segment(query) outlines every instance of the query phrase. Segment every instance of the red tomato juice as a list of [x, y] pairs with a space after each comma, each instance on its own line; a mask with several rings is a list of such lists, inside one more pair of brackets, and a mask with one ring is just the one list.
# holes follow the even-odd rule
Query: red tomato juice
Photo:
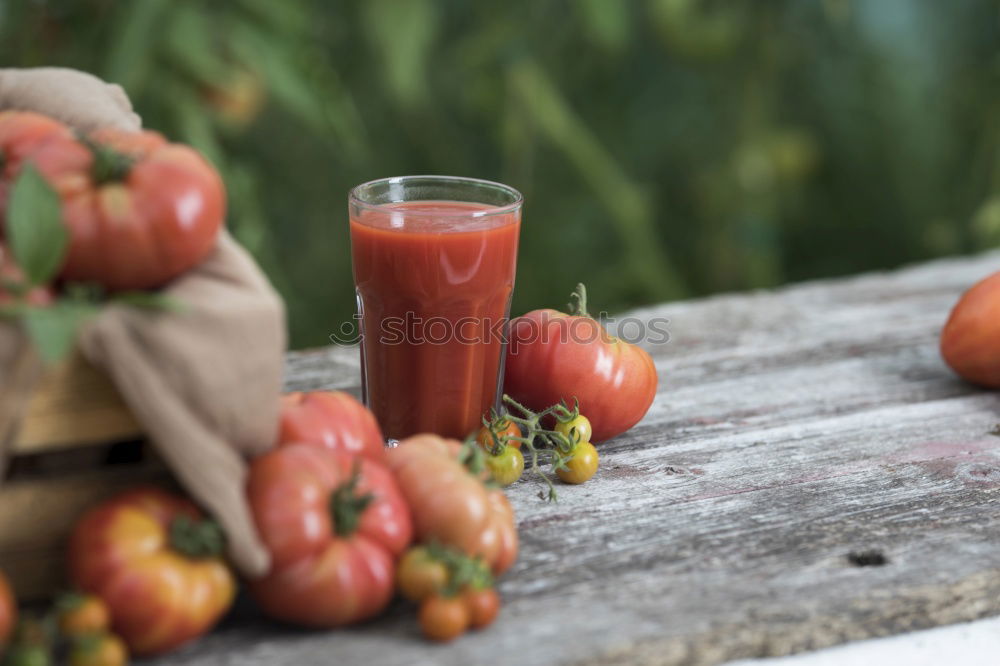
[[424, 432], [462, 439], [481, 424], [481, 416], [495, 405], [503, 358], [510, 299], [513, 290], [521, 211], [490, 214], [491, 205], [445, 201], [410, 201], [360, 209], [351, 219], [352, 261], [361, 314], [363, 382], [366, 400], [388, 438], [397, 439]]

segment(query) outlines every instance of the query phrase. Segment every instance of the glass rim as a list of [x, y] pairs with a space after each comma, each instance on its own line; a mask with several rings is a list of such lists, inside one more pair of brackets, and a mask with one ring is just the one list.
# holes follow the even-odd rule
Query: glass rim
[[[349, 199], [351, 204], [367, 210], [391, 210], [393, 205], [407, 201], [403, 200], [384, 203], [372, 203], [363, 199], [360, 194], [361, 189], [381, 184], [388, 185], [421, 179], [439, 182], [445, 184], [483, 186], [495, 188], [512, 196], [514, 200], [511, 204], [497, 205], [482, 204], [488, 207], [475, 211], [436, 212], [426, 211], [407, 211], [405, 215], [416, 217], [425, 216], [438, 218], [449, 217], [477, 218], [511, 214], [519, 210], [523, 205], [524, 197], [518, 190], [508, 185], [494, 181], [469, 177], [432, 175], [414, 175], [385, 177], [372, 180], [357, 185], [350, 190]], [[440, 201], [464, 201], [455, 199], [443, 199]], [[425, 199], [413, 199], [412, 201], [422, 201]], [[474, 204], [480, 202], [464, 200]]]

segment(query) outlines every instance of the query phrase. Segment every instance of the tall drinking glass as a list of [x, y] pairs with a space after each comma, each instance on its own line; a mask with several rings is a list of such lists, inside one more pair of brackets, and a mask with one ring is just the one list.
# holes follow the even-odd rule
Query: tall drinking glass
[[480, 424], [482, 415], [497, 404], [503, 368], [507, 322], [514, 283], [522, 201], [520, 193], [506, 185], [468, 178], [432, 176], [410, 176], [377, 180], [357, 186], [350, 194], [349, 205], [353, 269], [362, 334], [361, 354], [364, 400], [374, 413], [388, 438], [397, 439], [424, 432], [462, 439]]

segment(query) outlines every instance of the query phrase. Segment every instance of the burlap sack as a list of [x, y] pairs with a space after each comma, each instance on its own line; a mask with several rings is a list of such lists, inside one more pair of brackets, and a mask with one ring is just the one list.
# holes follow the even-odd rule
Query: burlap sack
[[[118, 305], [106, 307], [81, 333], [79, 346], [88, 360], [109, 375], [167, 463], [192, 496], [219, 520], [227, 532], [232, 559], [247, 576], [264, 574], [269, 566], [268, 555], [256, 534], [244, 495], [247, 466], [244, 456], [266, 451], [275, 441], [286, 338], [283, 303], [248, 254], [224, 232], [215, 251], [206, 261], [165, 288], [168, 295], [183, 306], [180, 312], [150, 312]], [[137, 130], [141, 124], [122, 89], [87, 74], [68, 69], [42, 68], [26, 70], [0, 69], [0, 109], [36, 110], [84, 131], [106, 126]], [[15, 437], [20, 415], [39, 375], [39, 363], [16, 324], [0, 324], [0, 473], [3, 468], [4, 448]]]

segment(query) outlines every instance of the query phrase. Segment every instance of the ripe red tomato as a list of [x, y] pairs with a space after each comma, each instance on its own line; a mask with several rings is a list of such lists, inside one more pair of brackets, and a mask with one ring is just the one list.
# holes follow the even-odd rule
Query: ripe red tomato
[[970, 382], [989, 388], [1000, 388], [1000, 271], [977, 283], [964, 293], [952, 310], [940, 337], [940, 352], [946, 363], [960, 376]]
[[592, 442], [601, 442], [623, 433], [637, 423], [647, 412], [656, 394], [657, 373], [653, 362], [647, 351], [609, 335], [598, 321], [584, 315], [570, 315], [549, 309], [531, 311], [511, 321], [505, 369], [504, 391], [535, 412], [562, 401], [572, 406], [574, 398], [579, 399], [579, 410], [588, 416], [593, 428]]
[[7, 580], [2, 571], [0, 571], [0, 649], [4, 646], [12, 633], [17, 621], [17, 606], [12, 592]]
[[447, 440], [434, 435], [417, 435], [403, 441], [388, 453], [389, 464], [413, 513], [415, 531], [419, 540], [457, 548], [469, 555], [481, 557], [497, 575], [510, 567], [516, 558], [518, 549], [518, 537], [512, 509], [502, 489], [485, 487], [481, 476], [474, 474], [458, 460], [463, 445], [455, 440]]
[[458, 597], [447, 597], [435, 595], [426, 599], [421, 605], [419, 612], [419, 621], [425, 637], [440, 642], [446, 642], [454, 639], [466, 631], [470, 623], [469, 611], [464, 601]]
[[137, 656], [168, 652], [207, 632], [230, 607], [235, 593], [235, 579], [218, 552], [222, 544], [221, 533], [214, 524], [205, 521], [200, 511], [189, 501], [156, 488], [140, 488], [123, 493], [88, 511], [75, 526], [69, 545], [69, 566], [71, 580], [77, 588], [100, 597], [110, 610], [113, 627]]
[[0, 223], [3, 219], [3, 213], [6, 209], [8, 190], [13, 179], [24, 160], [46, 141], [53, 137], [71, 138], [72, 134], [68, 127], [57, 121], [38, 113], [25, 111], [2, 111], [0, 115]]
[[376, 462], [385, 462], [385, 442], [380, 428], [373, 414], [350, 394], [339, 391], [318, 391], [305, 393], [299, 392], [282, 395], [282, 404], [279, 444], [304, 443], [318, 445], [330, 450], [365, 456]]
[[85, 139], [61, 136], [48, 138], [30, 156], [31, 161], [62, 198], [64, 220], [70, 231], [70, 243], [61, 276], [69, 280], [98, 283], [111, 290], [156, 288], [162, 286], [202, 261], [213, 249], [225, 215], [225, 189], [217, 172], [191, 147], [169, 143], [156, 132], [126, 132], [106, 128]]
[[306, 626], [333, 627], [368, 619], [379, 613], [391, 601], [394, 585], [395, 560], [411, 542], [412, 526], [408, 507], [388, 469], [365, 458], [305, 444], [293, 444], [277, 448], [252, 462], [248, 484], [249, 501], [261, 538], [272, 555], [272, 569], [266, 577], [250, 582], [251, 591], [264, 611], [277, 619]]

